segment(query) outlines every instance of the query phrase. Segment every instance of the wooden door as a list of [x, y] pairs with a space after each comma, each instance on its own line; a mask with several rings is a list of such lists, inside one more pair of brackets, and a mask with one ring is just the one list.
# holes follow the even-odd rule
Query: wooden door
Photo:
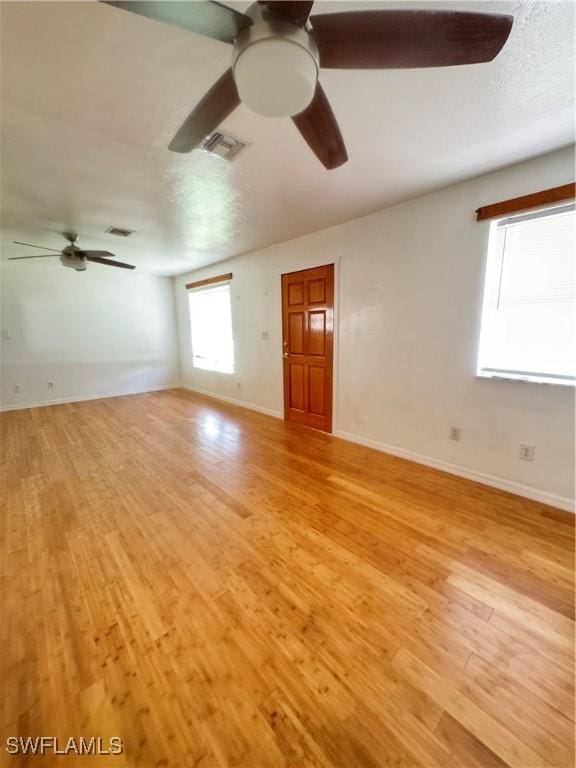
[[334, 270], [333, 264], [312, 269], [282, 275], [283, 339], [283, 354], [285, 419], [298, 422], [314, 428], [328, 432], [332, 432], [333, 341]]

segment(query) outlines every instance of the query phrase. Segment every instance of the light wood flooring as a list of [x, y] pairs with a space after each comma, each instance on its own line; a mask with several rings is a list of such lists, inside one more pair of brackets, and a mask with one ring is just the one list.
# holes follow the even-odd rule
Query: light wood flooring
[[[0, 414], [3, 466], [0, 654], [1, 766], [113, 766], [229, 768], [422, 766], [440, 768], [573, 767], [573, 515], [293, 425], [174, 389], [164, 392]], [[6, 736], [121, 737], [125, 752], [117, 757], [9, 756], [3, 747]]]

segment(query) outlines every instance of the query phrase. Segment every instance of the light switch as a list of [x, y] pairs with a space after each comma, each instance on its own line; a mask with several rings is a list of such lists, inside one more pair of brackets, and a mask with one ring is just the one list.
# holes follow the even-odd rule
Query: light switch
[[268, 341], [269, 339], [269, 331], [266, 330], [261, 332], [261, 337], [263, 341]]
[[10, 330], [6, 329], [5, 329], [3, 330], [2, 331], [2, 339], [7, 340], [11, 340], [12, 338], [12, 334]]

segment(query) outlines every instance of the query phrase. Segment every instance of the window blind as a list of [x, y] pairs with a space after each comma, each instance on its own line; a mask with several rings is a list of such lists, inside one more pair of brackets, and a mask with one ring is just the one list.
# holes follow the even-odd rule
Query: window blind
[[478, 369], [480, 375], [497, 375], [573, 384], [576, 374], [576, 267], [575, 230], [576, 220], [574, 203], [497, 220], [491, 226]]

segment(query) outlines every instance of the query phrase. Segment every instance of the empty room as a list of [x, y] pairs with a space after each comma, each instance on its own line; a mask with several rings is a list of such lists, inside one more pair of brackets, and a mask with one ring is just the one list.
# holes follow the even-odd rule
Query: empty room
[[575, 130], [576, 2], [572, 0], [301, 0], [0, 1], [0, 768], [574, 768], [574, 591], [576, 300]]

